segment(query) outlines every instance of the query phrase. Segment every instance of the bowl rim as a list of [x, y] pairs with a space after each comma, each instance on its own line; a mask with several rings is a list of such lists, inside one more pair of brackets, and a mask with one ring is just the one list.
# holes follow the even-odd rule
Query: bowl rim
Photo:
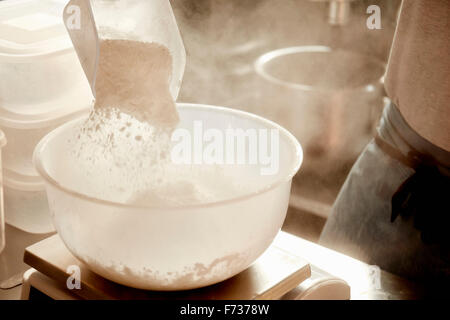
[[85, 118], [86, 117], [79, 117], [64, 124], [52, 131], [42, 138], [35, 148], [33, 155], [33, 162], [36, 169], [39, 174], [43, 179], [46, 185], [48, 184], [62, 192], [84, 201], [93, 202], [100, 205], [123, 208], [135, 209], [169, 210], [174, 211], [192, 209], [199, 209], [220, 206], [245, 200], [266, 193], [291, 180], [299, 170], [303, 161], [303, 150], [299, 142], [294, 135], [284, 128], [276, 123], [260, 116], [247, 112], [241, 110], [204, 104], [182, 103], [177, 103], [177, 109], [212, 109], [219, 112], [233, 114], [255, 120], [268, 126], [276, 129], [287, 138], [288, 142], [293, 146], [293, 157], [292, 166], [289, 170], [288, 174], [284, 176], [272, 183], [267, 185], [260, 189], [234, 197], [222, 200], [197, 204], [183, 205], [184, 206], [174, 205], [160, 206], [127, 204], [103, 199], [99, 199], [73, 190], [62, 185], [53, 178], [52, 178], [43, 165], [41, 156], [46, 146], [52, 138], [62, 131]]
[[375, 64], [377, 64], [386, 69], [386, 64], [378, 58], [355, 51], [346, 50], [337, 48], [335, 49], [325, 45], [306, 45], [304, 46], [297, 46], [281, 48], [267, 52], [258, 57], [254, 63], [254, 69], [259, 76], [268, 81], [291, 89], [295, 89], [310, 92], [314, 91], [328, 93], [337, 91], [341, 92], [358, 91], [372, 92], [376, 90], [375, 85], [380, 85], [384, 83], [385, 72], [379, 77], [372, 82], [366, 84], [355, 86], [350, 86], [342, 88], [329, 88], [287, 81], [274, 76], [265, 70], [264, 66], [269, 62], [281, 57], [301, 53], [325, 53], [342, 52], [349, 55], [365, 57]]

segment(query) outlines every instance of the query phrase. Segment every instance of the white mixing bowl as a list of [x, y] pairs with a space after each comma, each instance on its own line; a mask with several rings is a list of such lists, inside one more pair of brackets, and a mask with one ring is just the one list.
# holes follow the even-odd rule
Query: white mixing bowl
[[[35, 150], [34, 159], [36, 168], [45, 181], [51, 214], [58, 233], [70, 251], [96, 273], [115, 282], [137, 288], [162, 291], [191, 289], [210, 285], [232, 277], [245, 269], [267, 249], [281, 228], [287, 211], [292, 179], [302, 163], [302, 149], [295, 137], [278, 125], [263, 118], [237, 110], [204, 105], [178, 104], [181, 121], [180, 126], [191, 131], [193, 120], [202, 120], [206, 128], [225, 130], [230, 128], [253, 129], [274, 129], [279, 131], [279, 171], [273, 175], [260, 175], [260, 165], [234, 165], [230, 176], [239, 181], [252, 181], [257, 188], [247, 189], [235, 197], [210, 203], [179, 206], [137, 206], [96, 199], [74, 191], [67, 177], [76, 163], [68, 163], [69, 159], [63, 156], [71, 136], [84, 118], [63, 125], [44, 137]], [[72, 180], [80, 182], [76, 176]], [[219, 178], [214, 183], [221, 183]]]

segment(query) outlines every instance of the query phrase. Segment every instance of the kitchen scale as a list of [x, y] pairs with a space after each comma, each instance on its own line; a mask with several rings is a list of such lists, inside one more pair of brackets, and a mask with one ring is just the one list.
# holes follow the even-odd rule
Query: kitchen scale
[[[22, 294], [22, 299], [29, 300], [45, 298], [76, 300], [80, 299], [111, 300], [122, 299], [126, 300], [133, 299], [146, 300], [177, 299], [188, 300], [195, 299], [206, 300], [272, 300], [285, 299], [292, 300], [329, 299], [344, 300], [350, 298], [350, 286], [344, 281], [310, 265], [301, 255], [301, 246], [296, 246], [295, 241], [305, 241], [281, 231], [267, 251], [247, 269], [234, 277], [220, 283], [207, 287], [188, 291], [168, 292], [158, 292], [135, 289], [112, 282], [92, 272], [69, 252], [58, 235], [54, 235], [25, 249], [24, 261], [32, 268], [25, 272], [23, 281]], [[73, 286], [69, 289], [67, 282], [74, 284], [71, 270], [75, 267], [79, 267], [79, 288]]]

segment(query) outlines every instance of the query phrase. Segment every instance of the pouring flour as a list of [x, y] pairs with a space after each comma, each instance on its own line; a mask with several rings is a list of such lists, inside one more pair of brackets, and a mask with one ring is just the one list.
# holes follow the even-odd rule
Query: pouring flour
[[177, 125], [178, 117], [174, 101], [169, 90], [169, 81], [171, 76], [172, 60], [169, 50], [164, 45], [126, 40], [108, 40], [100, 40], [100, 54], [97, 77], [95, 83], [96, 99], [94, 107], [96, 111], [107, 108], [115, 108], [132, 116], [138, 120], [155, 126], [171, 128]]
[[[88, 183], [79, 186], [79, 192], [102, 199], [136, 205], [168, 205], [179, 206], [188, 204], [207, 203], [236, 196], [243, 187], [228, 176], [221, 166], [186, 166], [173, 164], [170, 158], [171, 135], [179, 120], [175, 102], [180, 86], [185, 64], [185, 52], [169, 2], [165, 0], [144, 1], [132, 0], [94, 0], [90, 1], [72, 0], [67, 5], [64, 16], [67, 28], [96, 99], [94, 107], [89, 117], [80, 127], [76, 136], [70, 141], [72, 154], [78, 164], [73, 170]], [[74, 17], [78, 12], [82, 18], [78, 28]]]

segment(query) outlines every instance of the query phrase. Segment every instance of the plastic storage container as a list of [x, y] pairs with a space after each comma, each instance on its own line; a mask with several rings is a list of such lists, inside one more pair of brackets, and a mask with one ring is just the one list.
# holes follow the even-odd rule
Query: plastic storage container
[[89, 110], [93, 100], [90, 88], [63, 22], [63, 10], [67, 0], [17, 0], [17, 1], [0, 1], [0, 128], [10, 142], [3, 151], [3, 178], [5, 213], [5, 219], [8, 224], [25, 231], [33, 233], [46, 233], [54, 230], [50, 218], [48, 205], [43, 183], [32, 163], [32, 154], [36, 145], [41, 138], [55, 128]]
[[2, 153], [2, 149], [5, 145], [6, 143], [6, 139], [4, 134], [0, 129], [0, 253], [2, 252], [5, 246], [5, 221], [3, 201], [3, 190], [2, 167], [2, 163], [1, 159]]
[[21, 0], [0, 2], [0, 127], [11, 142], [4, 151], [3, 167], [8, 171], [12, 171], [16, 174], [37, 176], [31, 161], [32, 153], [36, 144], [45, 134], [78, 114], [93, 98], [87, 81], [62, 19], [64, 6], [67, 1], [47, 0]]
[[321, 174], [331, 173], [354, 161], [373, 136], [384, 106], [384, 95], [383, 78], [385, 70], [385, 64], [377, 59], [368, 55], [324, 46], [301, 46], [278, 49], [262, 55], [255, 63], [255, 70], [259, 77], [260, 95], [258, 113], [284, 126], [294, 134], [302, 144], [305, 152], [305, 161], [303, 169], [316, 171]]
[[7, 116], [8, 118], [21, 119], [21, 117], [36, 116], [50, 117], [55, 111], [59, 115], [67, 113], [67, 109], [78, 108], [77, 101], [81, 96], [90, 94], [84, 74], [63, 23], [62, 16], [65, 1], [47, 0], [0, 1], [0, 117]]

